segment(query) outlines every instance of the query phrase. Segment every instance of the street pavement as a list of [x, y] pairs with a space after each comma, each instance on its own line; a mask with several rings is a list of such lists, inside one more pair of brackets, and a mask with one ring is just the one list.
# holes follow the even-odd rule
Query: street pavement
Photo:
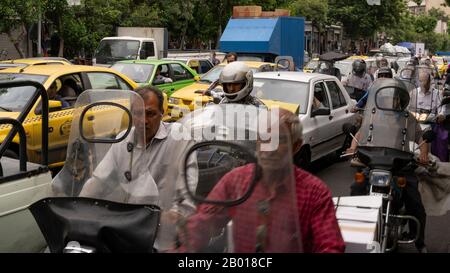
[[[323, 180], [331, 190], [333, 197], [342, 196], [349, 196], [350, 192], [350, 186], [353, 180], [354, 173], [355, 169], [351, 167], [349, 161], [335, 162], [337, 161], [335, 157], [330, 155], [313, 163], [311, 168], [311, 172]], [[450, 212], [445, 215], [440, 217], [427, 217], [425, 240], [426, 242], [428, 253], [450, 253], [450, 234], [449, 230], [450, 224]], [[407, 252], [412, 253], [417, 252], [413, 245], [403, 246], [399, 249], [399, 252]]]

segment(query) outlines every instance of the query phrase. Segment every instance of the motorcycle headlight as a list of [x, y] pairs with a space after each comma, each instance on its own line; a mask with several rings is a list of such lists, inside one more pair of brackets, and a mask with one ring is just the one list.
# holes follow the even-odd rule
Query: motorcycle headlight
[[171, 104], [180, 104], [180, 99], [175, 98], [171, 97], [168, 99], [168, 103]]
[[391, 172], [382, 170], [372, 170], [370, 173], [369, 179], [369, 183], [374, 186], [382, 187], [386, 187], [390, 185], [390, 182], [392, 178], [392, 176]]

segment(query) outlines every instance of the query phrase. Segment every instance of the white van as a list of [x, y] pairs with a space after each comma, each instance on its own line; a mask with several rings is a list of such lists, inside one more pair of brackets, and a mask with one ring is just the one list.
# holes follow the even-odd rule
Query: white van
[[157, 59], [158, 59], [157, 45], [155, 39], [151, 38], [142, 38], [126, 36], [122, 36], [120, 37], [106, 37], [102, 39], [94, 55], [93, 61], [93, 65], [98, 66], [104, 66], [108, 67], [118, 61], [127, 60]]

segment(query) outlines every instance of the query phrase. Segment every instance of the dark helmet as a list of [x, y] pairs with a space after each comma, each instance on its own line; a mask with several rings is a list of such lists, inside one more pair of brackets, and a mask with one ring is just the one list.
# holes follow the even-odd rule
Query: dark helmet
[[393, 76], [392, 69], [388, 67], [381, 67], [378, 71], [378, 76], [376, 77], [381, 78], [393, 78]]
[[358, 76], [363, 76], [366, 70], [366, 63], [365, 61], [361, 59], [358, 59], [353, 62], [352, 67], [353, 74], [357, 75]]
[[411, 65], [415, 66], [419, 65], [419, 61], [418, 57], [413, 56], [408, 63], [408, 64], [412, 64]]

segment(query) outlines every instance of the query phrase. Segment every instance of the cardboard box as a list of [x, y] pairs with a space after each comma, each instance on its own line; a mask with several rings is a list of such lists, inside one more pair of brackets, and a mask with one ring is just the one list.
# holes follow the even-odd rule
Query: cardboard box
[[233, 18], [246, 17], [260, 17], [262, 13], [262, 7], [260, 6], [234, 6], [233, 9]]
[[278, 17], [283, 16], [290, 16], [290, 10], [282, 9], [276, 9], [274, 13], [274, 16]]
[[264, 11], [261, 13], [261, 17], [275, 17], [275, 12], [271, 11]]
[[333, 201], [336, 207], [336, 217], [341, 230], [341, 233], [346, 244], [346, 253], [365, 253], [373, 251], [374, 244], [379, 243], [382, 220], [382, 196], [355, 196], [353, 197], [343, 197], [333, 198]]

